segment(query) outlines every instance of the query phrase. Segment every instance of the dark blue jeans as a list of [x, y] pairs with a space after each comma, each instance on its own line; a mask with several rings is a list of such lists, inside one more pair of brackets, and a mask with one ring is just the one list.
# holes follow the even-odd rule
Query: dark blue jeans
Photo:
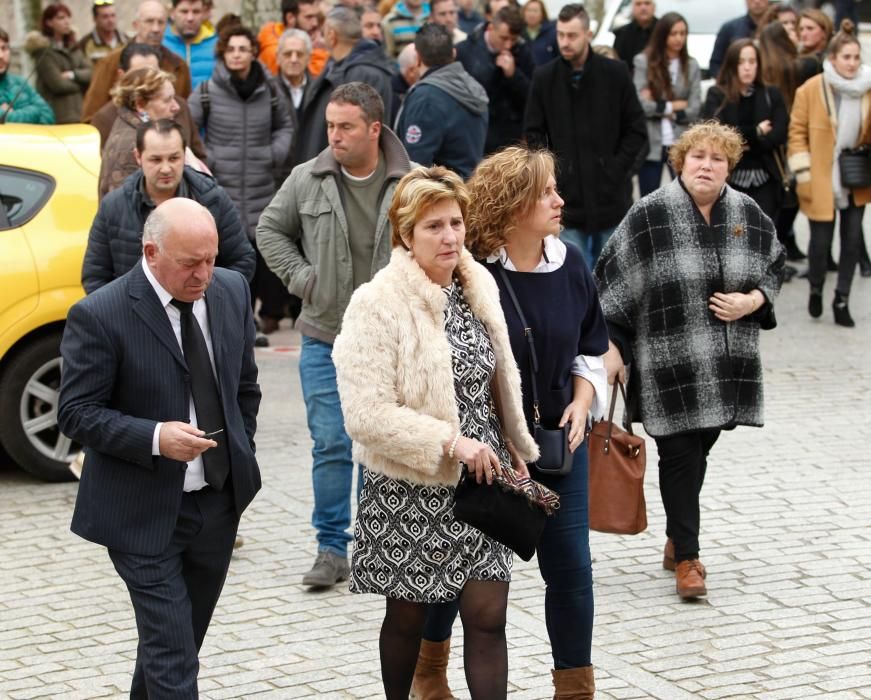
[[[591, 559], [589, 544], [588, 481], [587, 445], [585, 441], [575, 453], [573, 468], [569, 475], [550, 477], [533, 472], [533, 478], [560, 494], [560, 507], [554, 516], [549, 518], [537, 549], [539, 568], [545, 583], [545, 615], [555, 668], [564, 669], [591, 665], [591, 650], [594, 607]], [[423, 637], [431, 641], [443, 641], [451, 636], [451, 629], [459, 608], [456, 602], [431, 605]]]

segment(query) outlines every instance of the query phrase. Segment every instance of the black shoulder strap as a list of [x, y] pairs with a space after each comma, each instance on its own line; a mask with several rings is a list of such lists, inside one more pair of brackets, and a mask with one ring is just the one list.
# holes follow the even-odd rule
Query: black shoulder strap
[[524, 333], [529, 347], [530, 365], [530, 376], [531, 390], [533, 402], [533, 420], [535, 425], [539, 425], [539, 400], [538, 398], [536, 376], [538, 371], [538, 362], [535, 347], [532, 329], [527, 322], [515, 293], [504, 268], [500, 261], [498, 264], [498, 271], [505, 285], [506, 289], [524, 328]]
[[272, 80], [268, 79], [266, 81], [270, 94], [270, 108], [271, 130], [275, 129], [277, 120], [278, 112], [280, 108], [280, 101], [276, 86]]

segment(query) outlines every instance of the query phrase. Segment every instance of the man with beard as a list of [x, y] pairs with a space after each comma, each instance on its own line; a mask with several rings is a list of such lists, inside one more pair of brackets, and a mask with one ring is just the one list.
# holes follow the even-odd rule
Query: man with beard
[[202, 0], [172, 0], [171, 24], [167, 25], [163, 38], [163, 45], [183, 59], [190, 69], [193, 90], [203, 81], [211, 76], [215, 63], [215, 52], [218, 36], [213, 27], [205, 22], [204, 5]]
[[529, 145], [551, 149], [558, 159], [557, 179], [558, 189], [564, 199], [562, 239], [580, 247], [591, 269], [604, 244], [631, 206], [632, 198], [631, 177], [639, 168], [648, 151], [646, 119], [625, 64], [605, 58], [592, 51], [590, 44], [589, 16], [581, 3], [564, 5], [558, 16], [557, 39], [561, 57], [537, 68], [533, 78], [525, 118], [525, 134]]

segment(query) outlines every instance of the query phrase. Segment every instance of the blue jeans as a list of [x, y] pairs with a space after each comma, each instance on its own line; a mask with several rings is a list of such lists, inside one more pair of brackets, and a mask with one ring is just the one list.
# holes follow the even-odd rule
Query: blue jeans
[[616, 227], [613, 227], [594, 232], [585, 232], [579, 229], [573, 228], [564, 228], [560, 234], [560, 238], [565, 242], [573, 244], [582, 252], [591, 271], [594, 267], [597, 260], [605, 244], [613, 233]]
[[312, 458], [313, 462], [312, 477], [314, 500], [312, 523], [317, 532], [318, 552], [328, 551], [343, 557], [347, 556], [347, 546], [351, 539], [349, 531], [351, 523], [351, 494], [354, 468], [351, 452], [351, 440], [345, 430], [337, 384], [335, 367], [331, 357], [332, 345], [303, 335], [299, 371], [309, 430], [313, 441]]
[[[590, 665], [594, 608], [592, 570], [589, 543], [588, 482], [587, 444], [585, 441], [575, 452], [572, 471], [567, 476], [545, 476], [532, 472], [534, 478], [560, 494], [560, 508], [548, 519], [537, 549], [538, 565], [545, 583], [545, 615], [555, 669], [573, 668]], [[423, 637], [430, 641], [443, 641], [451, 636], [451, 629], [458, 610], [458, 602], [431, 605]]]

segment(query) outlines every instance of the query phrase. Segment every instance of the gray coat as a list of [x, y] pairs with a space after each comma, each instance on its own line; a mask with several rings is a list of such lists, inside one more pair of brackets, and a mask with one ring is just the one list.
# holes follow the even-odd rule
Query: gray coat
[[[664, 117], [667, 103], [663, 100], [656, 101], [642, 96], [642, 90], [648, 87], [647, 73], [648, 69], [647, 55], [643, 51], [634, 57], [633, 81], [646, 117], [648, 134], [650, 145], [647, 160], [660, 161], [663, 146], [662, 141], [661, 124]], [[701, 77], [699, 65], [694, 58], [689, 57], [686, 79], [680, 70], [678, 77], [673, 87], [674, 100], [688, 100], [687, 109], [676, 114], [672, 122], [675, 142], [698, 117], [701, 107]]]
[[[187, 100], [195, 123], [205, 130], [205, 142], [208, 155], [207, 164], [238, 209], [243, 226], [249, 238], [253, 240], [259, 216], [275, 193], [274, 169], [284, 162], [290, 150], [293, 134], [292, 121], [285, 102], [277, 87], [270, 88], [266, 81], [274, 79], [263, 74], [264, 79], [247, 100], [243, 102], [230, 80], [230, 74], [223, 62], [218, 62], [208, 83], [208, 123], [204, 125], [203, 95], [202, 88], [198, 88]], [[278, 96], [277, 105], [273, 107], [272, 88]], [[261, 70], [258, 63], [252, 69]]]
[[[678, 178], [635, 203], [605, 246], [597, 262], [594, 274], [610, 335], [627, 363], [631, 363], [628, 409], [631, 420], [641, 420], [649, 436], [660, 437], [701, 429], [728, 428], [738, 425], [762, 426], [763, 420], [762, 368], [759, 347], [759, 331], [776, 326], [772, 305], [780, 289], [785, 255], [771, 221], [751, 198], [727, 186], [713, 207], [708, 225]], [[708, 298], [716, 291], [748, 293], [756, 288], [764, 294], [767, 302], [753, 314], [729, 323], [718, 320], [708, 307]]]
[[[354, 290], [348, 223], [342, 202], [340, 166], [328, 147], [315, 158], [295, 167], [261, 217], [257, 230], [257, 246], [268, 266], [286, 285], [290, 293], [302, 298], [302, 309], [295, 326], [304, 334], [331, 344], [339, 332], [344, 313]], [[377, 217], [370, 277], [387, 264], [391, 249], [391, 228], [387, 214], [397, 183], [412, 167], [403, 145], [392, 131], [383, 126], [380, 138], [380, 147], [386, 163], [386, 175]]]

